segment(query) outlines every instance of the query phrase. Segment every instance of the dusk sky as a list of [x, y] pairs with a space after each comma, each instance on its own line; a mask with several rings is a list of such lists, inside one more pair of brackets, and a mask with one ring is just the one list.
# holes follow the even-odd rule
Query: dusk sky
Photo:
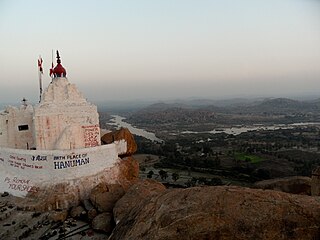
[[89, 1], [57, 0], [48, 1], [32, 0], [0, 0], [0, 43], [1, 47], [0, 60], [0, 103], [18, 102], [24, 97], [35, 103], [38, 98], [38, 80], [37, 59], [40, 54], [44, 61], [44, 69], [43, 82], [46, 87], [51, 80], [48, 73], [51, 63], [51, 49], [59, 50], [69, 81], [76, 84], [90, 101], [150, 99], [157, 100], [196, 97], [200, 98], [265, 97], [316, 95], [320, 92], [320, 1], [314, 0], [178, 0], [163, 0], [157, 1], [143, 0], [131, 1], [117, 0], [111, 1], [93, 0]]

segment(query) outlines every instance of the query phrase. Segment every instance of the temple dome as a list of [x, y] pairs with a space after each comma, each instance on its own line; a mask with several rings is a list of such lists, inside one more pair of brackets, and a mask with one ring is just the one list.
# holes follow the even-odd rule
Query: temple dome
[[66, 77], [66, 71], [64, 67], [63, 67], [59, 62], [56, 67], [53, 69], [53, 73], [55, 77]]
[[66, 72], [65, 68], [61, 65], [61, 62], [58, 50], [57, 52], [57, 64], [55, 68], [54, 68], [52, 72], [55, 78], [56, 77], [66, 77]]

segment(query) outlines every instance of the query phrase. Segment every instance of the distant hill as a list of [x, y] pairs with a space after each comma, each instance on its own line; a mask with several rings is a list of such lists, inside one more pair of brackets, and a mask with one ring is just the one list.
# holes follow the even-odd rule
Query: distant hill
[[303, 104], [305, 103], [299, 101], [286, 98], [277, 98], [273, 99], [268, 99], [263, 101], [263, 102], [258, 105], [259, 107], [280, 108], [299, 108], [306, 104]]
[[214, 111], [207, 109], [194, 109], [187, 105], [181, 104], [174, 104], [156, 103], [158, 104], [153, 104], [136, 112], [129, 117], [128, 116], [128, 120], [137, 123], [155, 123], [153, 124], [175, 123], [179, 122], [184, 123], [198, 123], [212, 121], [214, 118]]
[[[239, 99], [239, 103], [237, 103], [237, 99], [228, 100], [224, 103], [211, 100], [202, 99], [195, 100], [181, 101], [177, 103], [156, 103], [136, 111], [128, 117], [128, 120], [137, 124], [142, 123], [152, 123], [156, 124], [173, 123], [179, 123], [184, 124], [195, 123], [199, 124], [203, 123], [214, 122], [219, 114], [225, 117], [229, 116], [231, 118], [237, 114], [237, 117], [246, 115], [246, 118], [257, 116], [262, 116], [258, 119], [266, 115], [272, 118], [272, 115], [298, 115], [302, 116], [310, 113], [318, 116], [320, 112], [320, 98], [312, 101], [299, 101], [286, 98], [274, 98], [272, 99], [258, 99], [254, 100]], [[213, 105], [214, 102], [220, 106]]]
[[178, 100], [168, 103], [177, 103], [186, 105], [190, 107], [197, 108], [209, 106], [223, 107], [242, 106], [247, 106], [255, 104], [258, 102], [261, 102], [265, 99], [261, 98], [250, 99], [242, 98], [234, 98], [230, 99], [219, 100], [207, 99], [202, 99], [182, 100]]
[[310, 101], [306, 102], [310, 104], [311, 104], [316, 107], [319, 108], [320, 108], [320, 98]]
[[214, 111], [218, 113], [231, 113], [254, 114], [290, 114], [299, 113], [303, 114], [308, 113], [318, 113], [320, 110], [320, 98], [312, 101], [299, 101], [286, 98], [274, 98], [272, 99], [268, 99], [253, 101], [247, 101], [249, 102], [243, 101], [238, 104], [234, 103], [227, 105], [223, 107], [217, 107], [217, 105], [212, 105], [204, 107], [204, 109], [210, 110]]
[[189, 105], [190, 104], [202, 103], [201, 107], [202, 106], [206, 105], [207, 106], [212, 105], [214, 106], [223, 108], [224, 107], [228, 108], [230, 107], [249, 106], [253, 105], [259, 102], [263, 101], [264, 100], [259, 98], [257, 99], [236, 98], [232, 98], [234, 99], [218, 100], [208, 100], [204, 101], [198, 100], [190, 101]]
[[299, 101], [286, 98], [276, 98], [274, 99], [267, 99], [261, 102], [256, 104], [257, 105], [243, 107], [237, 110], [240, 112], [249, 113], [261, 113], [278, 114], [282, 114], [305, 113], [319, 111], [320, 102], [311, 102]]
[[140, 110], [140, 112], [146, 112], [144, 111], [153, 112], [162, 111], [174, 108], [190, 109], [193, 108], [189, 105], [184, 103], [168, 103], [158, 102], [160, 103], [155, 103], [148, 106]]

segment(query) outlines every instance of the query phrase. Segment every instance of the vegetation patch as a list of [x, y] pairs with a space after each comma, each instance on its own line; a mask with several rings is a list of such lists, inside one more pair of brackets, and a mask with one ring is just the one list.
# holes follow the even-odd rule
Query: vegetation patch
[[258, 163], [262, 161], [263, 159], [260, 157], [259, 156], [245, 153], [242, 153], [236, 152], [235, 155], [236, 160], [248, 162], [253, 163]]

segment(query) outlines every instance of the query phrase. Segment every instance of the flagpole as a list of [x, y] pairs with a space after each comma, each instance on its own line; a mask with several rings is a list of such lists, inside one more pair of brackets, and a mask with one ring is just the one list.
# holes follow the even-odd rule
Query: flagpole
[[39, 58], [38, 66], [40, 61], [39, 72], [39, 82], [40, 92], [39, 103], [41, 102], [42, 88], [42, 59], [40, 55]]
[[40, 91], [39, 104], [41, 102], [42, 88], [42, 75], [40, 71], [39, 72], [39, 81]]
[[[53, 65], [53, 48], [52, 51], [52, 71], [54, 66]], [[51, 79], [53, 80], [53, 76], [54, 77], [52, 73], [51, 75]]]

